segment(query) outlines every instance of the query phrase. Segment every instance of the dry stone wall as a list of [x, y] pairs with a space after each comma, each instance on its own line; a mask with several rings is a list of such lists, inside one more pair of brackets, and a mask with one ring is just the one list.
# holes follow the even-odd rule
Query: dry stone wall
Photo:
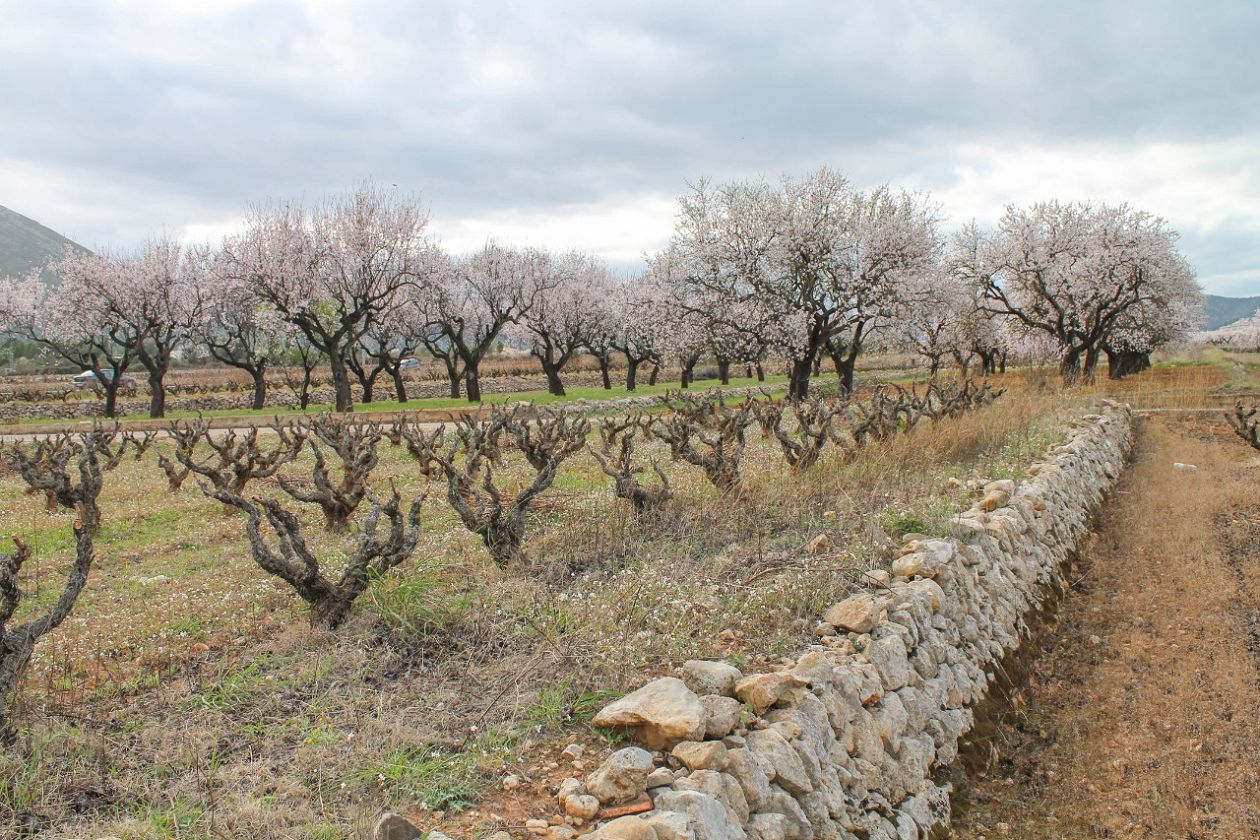
[[601, 710], [594, 723], [627, 730], [644, 746], [617, 750], [586, 780], [568, 779], [560, 789], [558, 804], [567, 824], [531, 826], [540, 837], [569, 838], [584, 832], [599, 840], [775, 840], [926, 838], [949, 824], [951, 786], [943, 778], [975, 722], [976, 708], [992, 691], [1004, 660], [1034, 634], [1032, 624], [1063, 585], [1069, 561], [1080, 546], [1103, 499], [1123, 469], [1133, 436], [1129, 407], [1104, 402], [1102, 409], [1075, 422], [1068, 439], [1029, 469], [1027, 479], [992, 481], [972, 507], [953, 518], [949, 538], [908, 540], [890, 570], [871, 573], [867, 589], [828, 609], [817, 630], [819, 642], [782, 670], [748, 676], [725, 662], [690, 661], [674, 676], [658, 678]]

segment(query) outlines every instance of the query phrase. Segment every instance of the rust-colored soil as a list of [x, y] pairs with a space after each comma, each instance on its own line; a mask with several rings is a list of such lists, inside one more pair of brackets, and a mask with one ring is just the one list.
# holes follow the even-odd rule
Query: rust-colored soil
[[[1096, 543], [1074, 574], [1078, 579], [1025, 693], [1017, 695], [994, 745], [994, 760], [985, 776], [956, 798], [955, 837], [1086, 838], [1260, 838], [1260, 459], [1212, 417], [1186, 422], [1152, 417], [1140, 426], [1134, 461], [1108, 505]], [[1174, 469], [1174, 461], [1196, 465], [1198, 470]]]

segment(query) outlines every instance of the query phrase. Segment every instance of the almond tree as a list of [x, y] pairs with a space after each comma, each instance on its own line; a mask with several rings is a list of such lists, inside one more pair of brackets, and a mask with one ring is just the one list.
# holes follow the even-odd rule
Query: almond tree
[[565, 391], [560, 375], [565, 366], [585, 347], [592, 343], [591, 336], [601, 332], [599, 301], [612, 293], [612, 284], [607, 269], [593, 257], [576, 252], [545, 258], [550, 275], [549, 287], [523, 315], [516, 334], [529, 344], [530, 353], [538, 359], [547, 379], [549, 393], [564, 397]]
[[373, 321], [394, 306], [402, 288], [420, 281], [422, 241], [428, 216], [415, 202], [369, 184], [346, 196], [334, 197], [311, 213], [291, 205], [255, 213], [244, 234], [228, 241], [225, 251], [232, 275], [252, 288], [259, 299], [272, 308], [328, 360], [335, 396], [335, 411], [346, 412], [354, 409], [347, 358]]
[[430, 318], [434, 333], [429, 342], [431, 352], [449, 357], [448, 372], [454, 371], [454, 361], [461, 365], [468, 402], [480, 402], [479, 366], [482, 360], [495, 344], [506, 327], [517, 323], [541, 301], [556, 285], [549, 255], [539, 249], [516, 250], [491, 242], [479, 251], [453, 263], [450, 270], [435, 278]]
[[50, 262], [49, 269], [61, 278], [56, 286], [46, 285], [36, 270], [22, 280], [8, 279], [0, 286], [0, 325], [6, 333], [38, 343], [69, 362], [94, 374], [97, 387], [104, 392], [104, 413], [107, 418], [116, 416], [118, 394], [124, 375], [135, 359], [135, 349], [139, 339], [132, 325], [120, 319], [96, 289], [121, 285], [118, 262], [108, 256], [69, 251], [61, 259]]
[[1193, 282], [1193, 274], [1175, 246], [1177, 235], [1162, 219], [1124, 205], [1115, 206], [1051, 201], [1034, 204], [1028, 208], [1008, 207], [995, 232], [984, 234], [973, 224], [964, 228], [956, 237], [953, 268], [982, 292], [986, 311], [1011, 318], [1024, 331], [1043, 334], [1060, 346], [1059, 372], [1067, 385], [1090, 379], [1104, 350], [1103, 341], [1129, 313], [1136, 315], [1138, 306], [1169, 298], [1172, 290]]
[[590, 301], [590, 308], [583, 338], [583, 346], [599, 363], [602, 387], [606, 390], [612, 390], [611, 371], [613, 353], [617, 352], [615, 345], [619, 332], [621, 313], [616, 302], [622, 284], [610, 281], [600, 294]]
[[199, 257], [174, 240], [163, 238], [149, 243], [136, 255], [120, 259], [117, 276], [121, 285], [102, 285], [95, 290], [106, 302], [114, 316], [129, 327], [127, 334], [134, 337], [135, 359], [146, 369], [150, 393], [149, 417], [159, 418], [165, 415], [165, 378], [175, 351], [188, 342], [200, 321], [203, 304], [196, 274]]
[[641, 275], [618, 287], [613, 297], [613, 304], [617, 317], [617, 325], [608, 345], [625, 356], [627, 361], [626, 390], [633, 392], [637, 387], [639, 368], [645, 363], [659, 361], [662, 357], [661, 336], [664, 312], [668, 311], [668, 291], [649, 275]]
[[203, 254], [199, 272], [202, 302], [202, 317], [196, 325], [196, 341], [218, 362], [249, 373], [253, 384], [252, 409], [262, 409], [266, 406], [267, 392], [266, 374], [271, 363], [282, 355], [293, 339], [293, 327], [282, 319], [275, 310], [258, 300], [249, 286], [231, 272], [221, 254]]
[[943, 364], [951, 358], [957, 363], [964, 377], [985, 325], [976, 322], [987, 322], [994, 318], [978, 307], [970, 287], [954, 273], [936, 270], [912, 279], [904, 286], [895, 315], [884, 329], [891, 339], [928, 361], [930, 377], [935, 378]]
[[853, 190], [841, 174], [824, 168], [803, 179], [784, 178], [776, 187], [762, 181], [727, 183], [715, 188], [704, 180], [679, 201], [680, 210], [673, 244], [696, 271], [689, 275], [689, 282], [724, 299], [771, 313], [765, 322], [779, 326], [771, 340], [791, 357], [790, 397], [801, 398], [807, 394], [810, 375], [821, 355], [832, 358], [846, 393], [852, 388], [856, 360], [871, 327], [894, 308], [901, 279], [924, 271], [939, 253], [935, 209], [921, 195], [897, 194], [883, 187], [864, 194]]
[[[435, 266], [440, 266], [444, 256], [436, 256], [436, 249], [425, 249], [421, 262], [424, 267], [421, 273], [428, 279], [424, 283], [410, 284], [400, 290], [393, 306], [374, 319], [347, 359], [347, 363], [361, 385], [365, 402], [373, 402], [375, 381], [382, 374], [388, 375], [392, 381], [396, 402], [407, 403], [408, 396], [402, 368], [403, 362], [421, 348], [427, 347], [427, 339], [434, 333], [428, 322], [428, 311], [426, 304], [431, 294]], [[454, 387], [458, 389], [458, 374], [453, 378]]]
[[1187, 265], [1186, 270], [1170, 277], [1164, 292], [1137, 303], [1116, 320], [1100, 343], [1108, 361], [1108, 377], [1116, 380], [1149, 369], [1151, 365], [1150, 355], [1157, 348], [1185, 340], [1194, 333], [1203, 320], [1203, 294]]
[[1260, 311], [1253, 315], [1211, 331], [1200, 333], [1197, 338], [1212, 345], [1241, 350], [1255, 350], [1260, 349]]

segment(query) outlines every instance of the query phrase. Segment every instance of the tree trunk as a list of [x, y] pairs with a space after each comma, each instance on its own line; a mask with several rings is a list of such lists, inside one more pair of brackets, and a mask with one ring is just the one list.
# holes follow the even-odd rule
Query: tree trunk
[[648, 386], [656, 386], [658, 375], [660, 368], [659, 362], [654, 362], [651, 370], [649, 374]]
[[267, 386], [264, 366], [253, 367], [249, 372], [253, 381], [253, 396], [251, 406], [254, 409], [261, 409], [265, 407]]
[[313, 368], [303, 365], [303, 379], [299, 395], [299, 407], [303, 412], [309, 407], [312, 378], [312, 374]]
[[353, 412], [354, 402], [347, 367], [345, 361], [342, 357], [340, 348], [330, 344], [328, 353], [335, 398], [334, 410], [339, 413]]
[[628, 364], [627, 369], [626, 387], [627, 391], [635, 391], [637, 386], [637, 372], [640, 361], [627, 355], [627, 360]]
[[461, 396], [461, 383], [462, 377], [455, 369], [448, 366], [449, 394], [450, 398], [457, 399]]
[[720, 385], [729, 385], [730, 381], [730, 362], [728, 361], [719, 359], [717, 362], [719, 379]]
[[810, 355], [792, 359], [789, 375], [789, 397], [794, 400], [804, 400], [808, 395], [811, 372], [814, 366], [815, 359]]
[[[116, 369], [108, 382], [104, 384], [105, 399], [104, 402], [104, 412], [106, 417], [111, 418], [115, 418], [117, 411], [117, 395], [120, 385], [121, 375]], [[98, 381], [101, 379], [98, 374]]]
[[406, 385], [401, 371], [401, 367], [396, 366], [390, 371], [394, 386], [396, 399], [400, 403], [406, 403], [408, 400]]
[[756, 361], [755, 368], [756, 378], [758, 382], [764, 382], [766, 376], [762, 361]]
[[148, 370], [148, 382], [151, 393], [149, 411], [150, 418], [159, 418], [164, 417], [165, 406], [164, 369], [155, 367]]
[[556, 364], [543, 361], [542, 366], [547, 380], [549, 393], [555, 396], [562, 397], [566, 395], [565, 389], [559, 375], [560, 371], [560, 367]]
[[608, 390], [612, 389], [610, 370], [610, 361], [607, 354], [601, 354], [597, 357], [599, 362], [603, 389]]
[[696, 361], [694, 360], [686, 360], [682, 366], [680, 380], [680, 387], [683, 389], [688, 389], [692, 383]]
[[1096, 368], [1101, 356], [1100, 350], [1096, 345], [1090, 347], [1086, 350], [1082, 372], [1084, 381], [1088, 384], [1093, 384], [1095, 377]]
[[1079, 383], [1081, 376], [1081, 355], [1079, 349], [1069, 349], [1064, 353], [1059, 365], [1059, 370], [1062, 381], [1065, 386], [1073, 386]]
[[482, 398], [479, 383], [478, 364], [470, 363], [466, 365], [465, 375], [467, 400], [471, 403], [480, 403]]
[[1106, 349], [1108, 361], [1108, 375], [1110, 379], [1117, 380], [1149, 369], [1151, 365], [1149, 354], [1132, 351], [1114, 351]]
[[853, 391], [857, 354], [851, 350], [847, 355], [833, 350], [828, 352], [832, 359], [833, 364], [839, 379], [841, 396], [850, 395]]
[[842, 360], [838, 366], [841, 393], [845, 395], [851, 394], [854, 388], [856, 357], [850, 357]]
[[353, 599], [345, 597], [340, 593], [336, 591], [312, 603], [309, 617], [310, 627], [335, 630], [342, 624], [349, 615], [352, 607]]

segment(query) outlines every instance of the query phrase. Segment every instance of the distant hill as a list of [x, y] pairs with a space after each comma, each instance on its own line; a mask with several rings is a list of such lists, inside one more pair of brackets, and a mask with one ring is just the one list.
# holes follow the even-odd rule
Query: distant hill
[[33, 268], [43, 266], [50, 258], [62, 256], [67, 246], [83, 252], [88, 250], [39, 223], [0, 205], [0, 277], [7, 276], [22, 277]]
[[1210, 295], [1206, 295], [1205, 316], [1203, 330], [1210, 331], [1252, 316], [1260, 309], [1260, 297], [1236, 298]]

